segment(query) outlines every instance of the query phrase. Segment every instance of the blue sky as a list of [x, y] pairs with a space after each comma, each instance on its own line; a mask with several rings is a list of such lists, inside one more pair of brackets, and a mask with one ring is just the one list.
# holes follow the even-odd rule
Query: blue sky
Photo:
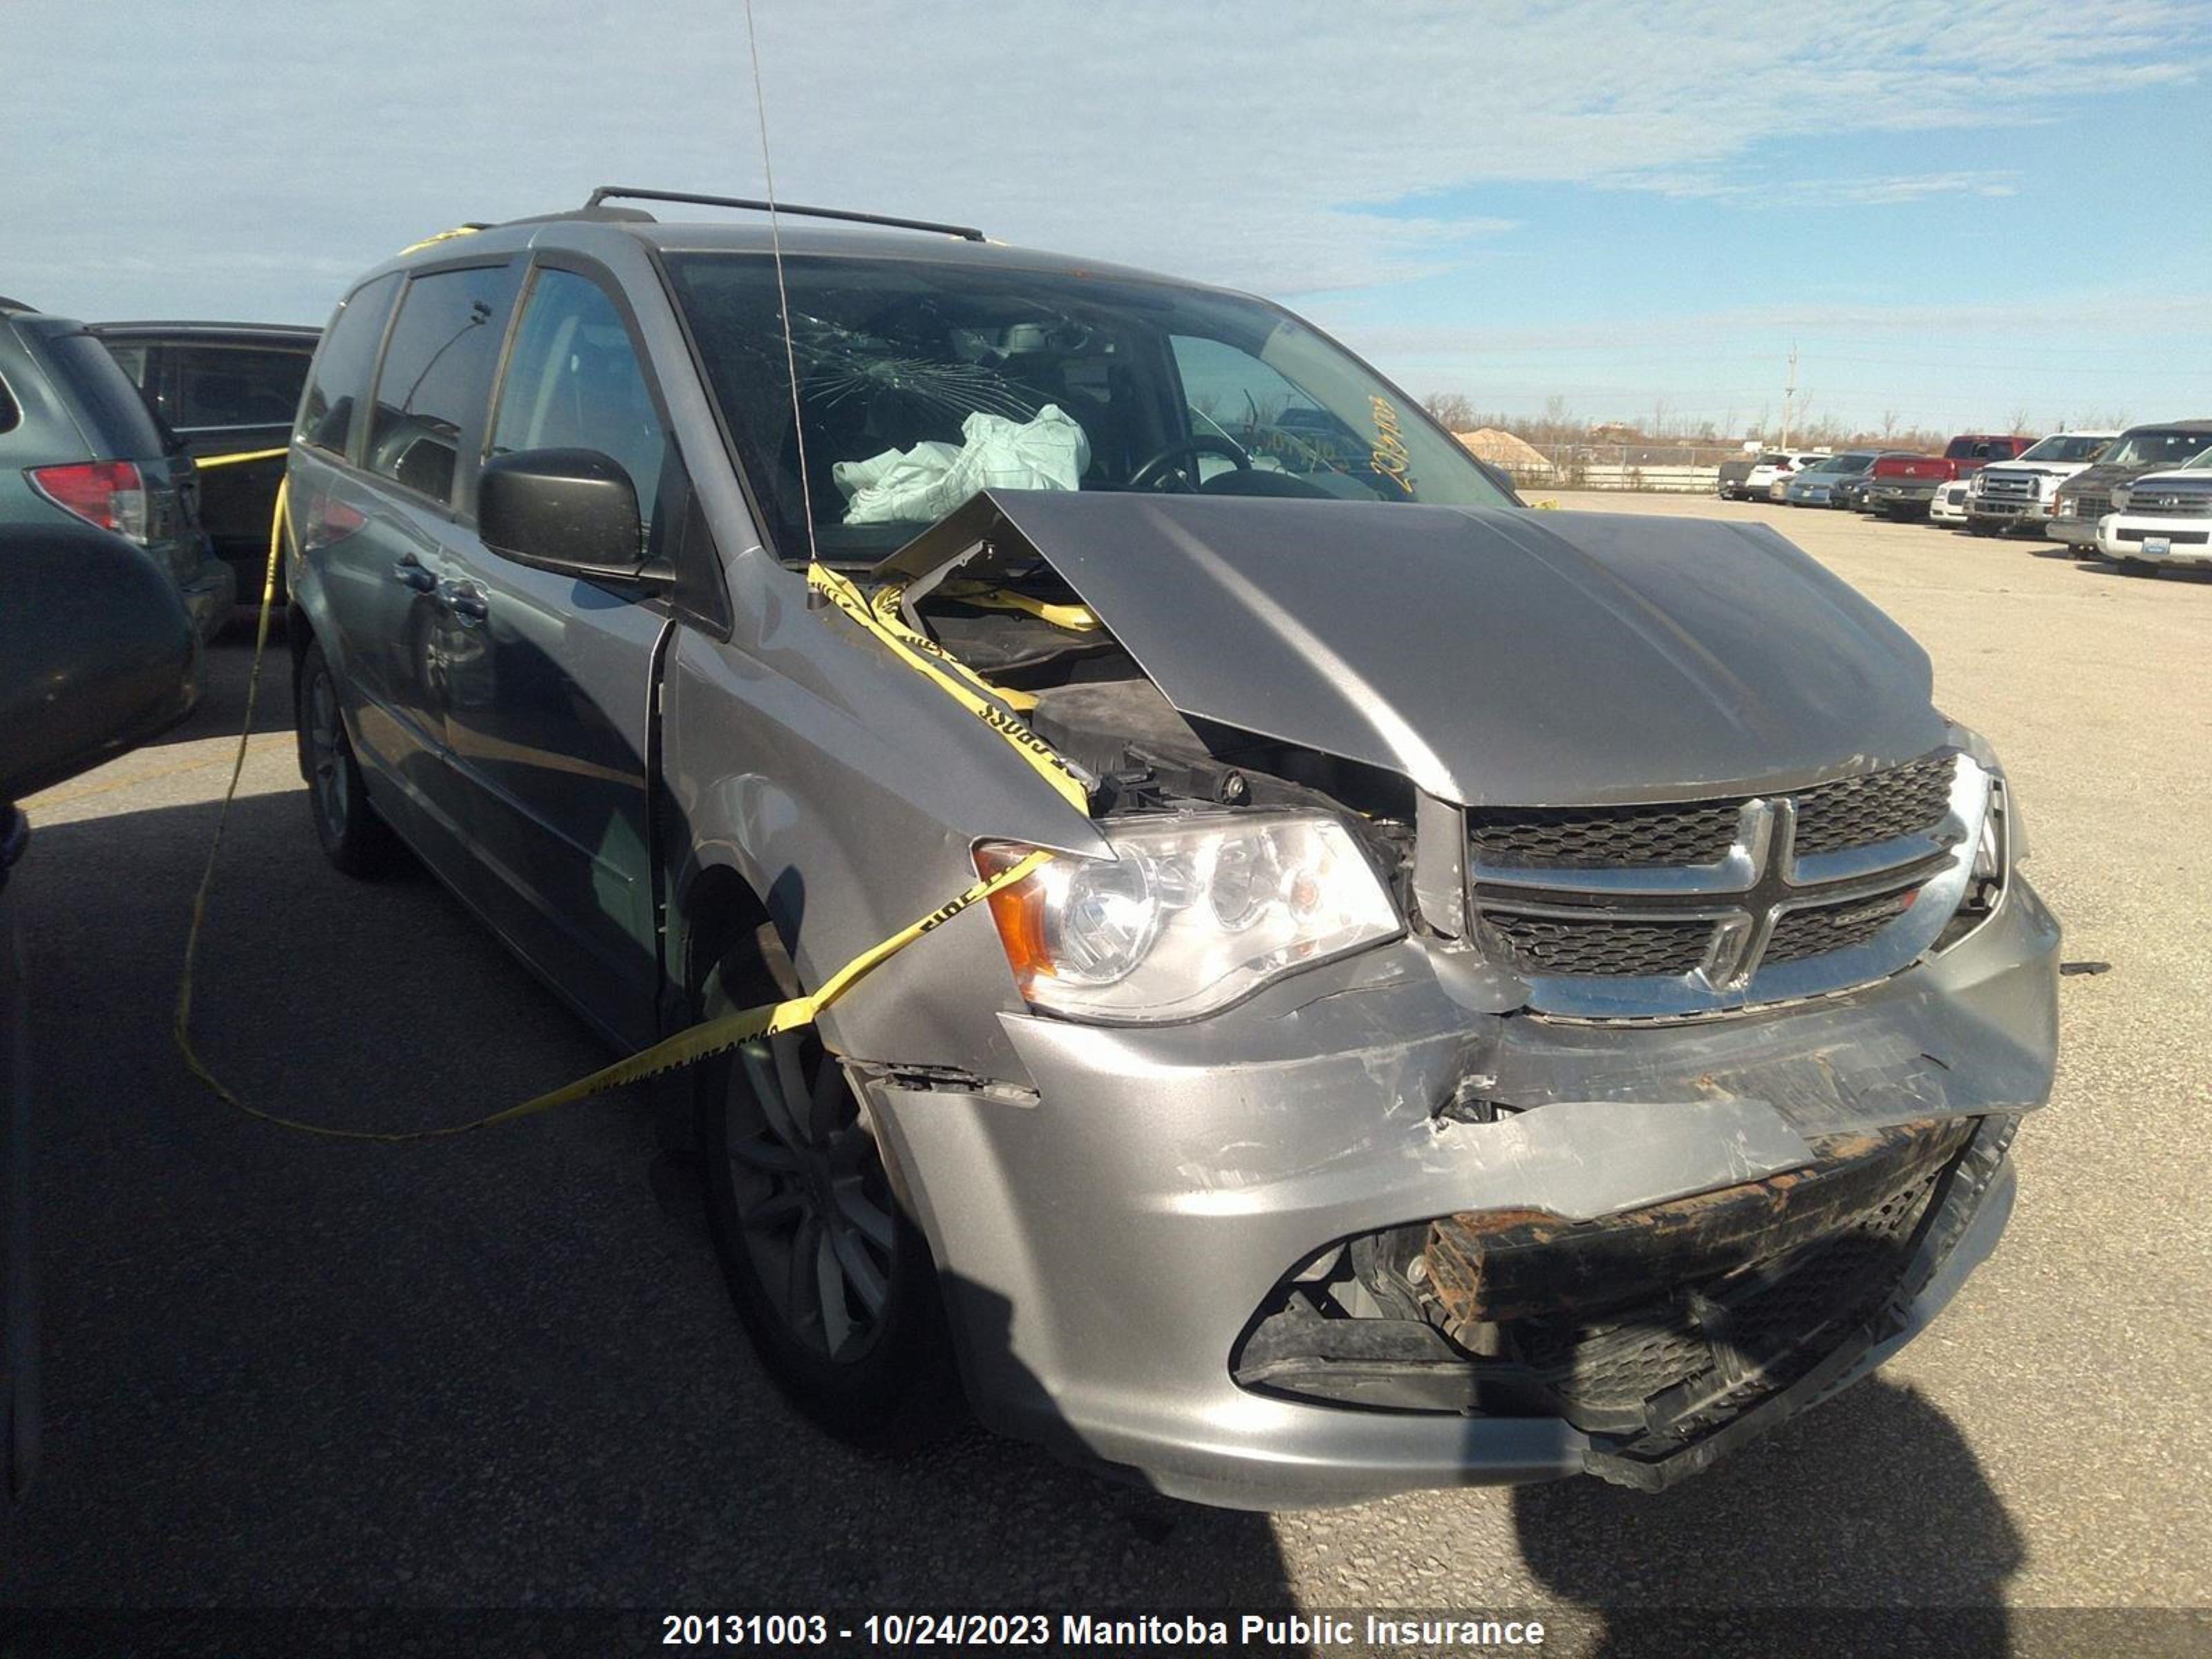
[[[1678, 417], [1740, 431], [1779, 415], [1785, 356], [1797, 343], [1800, 414], [1944, 429], [2212, 414], [2212, 122], [2204, 115], [2212, 8], [2197, 0], [1962, 0], [1956, 4], [1847, 4], [1787, 15], [1740, 3], [1443, 4], [903, 3], [755, 0], [779, 185], [787, 197], [977, 222], [1000, 236], [1266, 292], [1316, 318], [1416, 392], [1460, 392], [1480, 408], [1533, 414], [1555, 396], [1590, 417]], [[88, 51], [82, 4], [8, 0], [0, 101], [0, 293], [82, 317], [192, 315], [319, 321], [359, 270], [435, 228], [566, 206], [609, 179], [754, 194], [763, 183], [742, 8], [732, 0], [623, 4], [479, 0], [109, 4]]]

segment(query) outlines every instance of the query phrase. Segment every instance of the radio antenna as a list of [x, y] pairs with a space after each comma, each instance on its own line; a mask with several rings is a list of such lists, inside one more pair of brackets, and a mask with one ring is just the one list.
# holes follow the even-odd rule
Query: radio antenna
[[[766, 189], [766, 197], [781, 325], [786, 356], [809, 562], [819, 563], [792, 324], [780, 238], [780, 225], [752, 0], [744, 0], [744, 14]], [[828, 604], [828, 595], [810, 585], [808, 597], [810, 609]]]

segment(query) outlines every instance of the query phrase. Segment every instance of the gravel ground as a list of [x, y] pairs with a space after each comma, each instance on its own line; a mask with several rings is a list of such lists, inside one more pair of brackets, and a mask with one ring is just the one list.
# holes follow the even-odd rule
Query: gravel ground
[[[31, 804], [35, 839], [20, 878], [37, 996], [49, 1446], [33, 1501], [0, 1527], [0, 1601], [66, 1605], [733, 1606], [878, 1603], [1561, 1606], [1628, 1610], [1638, 1604], [2160, 1606], [2212, 1603], [2212, 1408], [2203, 1310], [2212, 1297], [2212, 1155], [2206, 1151], [2212, 877], [2196, 836], [2212, 814], [2212, 577], [2126, 578], [2033, 544], [1706, 499], [1573, 496], [1565, 507], [1771, 520], [1912, 629], [1935, 657], [1940, 705], [1992, 738], [2026, 804], [2035, 878], [2068, 925], [2067, 957], [2110, 961], [2111, 973], [2063, 981], [2064, 1053], [2054, 1103], [2020, 1135], [2021, 1203], [2005, 1245], [1933, 1329], [1868, 1384], [1656, 1499], [1589, 1483], [1428, 1494], [1350, 1510], [1260, 1517], [1192, 1510], [1116, 1488], [978, 1433], [908, 1460], [869, 1459], [825, 1443], [779, 1403], [729, 1317], [690, 1188], [634, 1101], [595, 1102], [499, 1133], [424, 1146], [364, 1146], [301, 1139], [229, 1114], [191, 1083], [167, 1042], [176, 964], [244, 694], [246, 648], [221, 646], [204, 710], [163, 740]], [[225, 848], [196, 1018], [210, 1060], [252, 1100], [298, 1116], [381, 1127], [463, 1119], [598, 1064], [593, 1042], [426, 877], [362, 888], [331, 874], [314, 848], [279, 693], [262, 714]]]

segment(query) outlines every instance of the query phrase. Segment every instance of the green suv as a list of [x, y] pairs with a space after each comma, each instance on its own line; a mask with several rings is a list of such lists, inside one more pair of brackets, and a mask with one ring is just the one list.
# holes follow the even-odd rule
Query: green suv
[[144, 549], [174, 577], [201, 640], [211, 639], [228, 618], [238, 586], [232, 569], [215, 557], [201, 521], [195, 464], [162, 429], [129, 378], [85, 325], [0, 298], [0, 525], [83, 522], [117, 533]]

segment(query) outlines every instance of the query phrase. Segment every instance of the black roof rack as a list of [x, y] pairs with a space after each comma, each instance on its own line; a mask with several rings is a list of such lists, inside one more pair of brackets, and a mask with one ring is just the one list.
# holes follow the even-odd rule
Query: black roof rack
[[869, 224], [945, 234], [978, 243], [986, 240], [981, 230], [974, 228], [851, 210], [799, 205], [789, 203], [604, 185], [593, 190], [585, 205], [587, 211], [599, 207], [608, 197], [712, 206]]

